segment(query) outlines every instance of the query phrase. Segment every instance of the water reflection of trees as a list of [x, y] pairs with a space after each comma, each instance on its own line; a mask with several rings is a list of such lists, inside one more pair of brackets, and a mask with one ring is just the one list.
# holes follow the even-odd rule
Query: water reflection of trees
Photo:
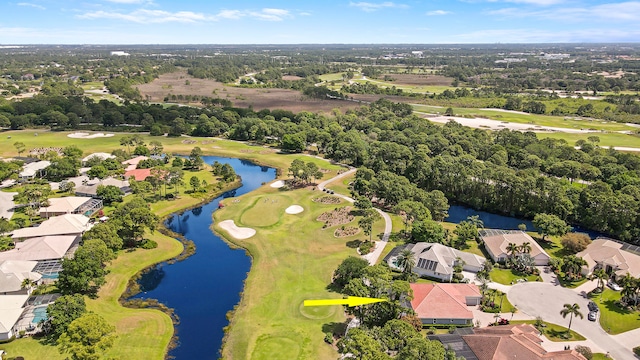
[[200, 206], [191, 210], [191, 211], [195, 217], [196, 217], [200, 216], [203, 210], [203, 208], [204, 207]]
[[160, 283], [165, 276], [164, 267], [156, 265], [143, 274], [138, 281], [138, 283], [142, 292], [146, 292], [154, 290]]

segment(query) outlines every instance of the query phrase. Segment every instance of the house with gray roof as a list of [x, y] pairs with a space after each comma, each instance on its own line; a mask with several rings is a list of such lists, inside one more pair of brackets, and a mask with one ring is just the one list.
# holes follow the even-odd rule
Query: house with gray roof
[[409, 250], [413, 253], [415, 264], [413, 272], [423, 277], [435, 278], [442, 281], [451, 282], [453, 278], [455, 266], [462, 262], [464, 271], [477, 272], [481, 270], [486, 259], [480, 256], [462, 251], [437, 243], [431, 243], [422, 242], [414, 244], [408, 244], [394, 248], [384, 259], [392, 269], [401, 270], [397, 265], [397, 258], [403, 250]]

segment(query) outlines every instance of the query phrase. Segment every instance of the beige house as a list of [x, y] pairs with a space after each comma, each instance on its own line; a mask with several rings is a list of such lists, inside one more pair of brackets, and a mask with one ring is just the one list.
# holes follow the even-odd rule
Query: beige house
[[31, 292], [31, 288], [22, 286], [25, 279], [29, 279], [36, 284], [42, 277], [42, 275], [33, 271], [37, 264], [37, 261], [5, 260], [0, 262], [0, 295], [9, 295], [28, 294]]
[[29, 296], [25, 294], [23, 295], [0, 295], [0, 341], [12, 339], [17, 333], [16, 325], [24, 310], [24, 306]]
[[70, 235], [77, 236], [81, 235], [93, 226], [89, 222], [90, 219], [86, 216], [78, 214], [66, 214], [49, 218], [36, 227], [30, 227], [14, 230], [12, 234], [13, 239], [26, 239], [46, 236], [63, 235]]
[[603, 268], [607, 273], [616, 275], [616, 277], [624, 277], [627, 273], [636, 278], [640, 276], [640, 256], [628, 251], [623, 250], [624, 244], [611, 240], [599, 238], [591, 242], [586, 249], [575, 255], [584, 259], [587, 263], [581, 272], [585, 275], [590, 275], [596, 268]]
[[48, 236], [32, 238], [16, 243], [15, 248], [11, 250], [0, 252], [0, 261], [9, 260], [34, 261], [51, 260], [57, 260], [68, 257], [71, 257], [79, 245], [82, 236], [68, 235], [63, 236]]
[[486, 250], [495, 262], [505, 262], [510, 255], [507, 250], [508, 244], [513, 243], [519, 246], [525, 243], [529, 243], [531, 250], [529, 254], [534, 260], [536, 266], [545, 266], [549, 264], [550, 257], [534, 239], [523, 231], [484, 229], [479, 232], [485, 246]]
[[52, 198], [48, 200], [50, 206], [40, 208], [40, 217], [45, 218], [67, 214], [81, 214], [89, 217], [99, 210], [103, 207], [102, 200], [89, 197], [82, 197], [70, 196], [72, 197]]
[[486, 259], [480, 256], [462, 251], [437, 243], [431, 243], [422, 242], [414, 244], [409, 244], [395, 248], [384, 259], [392, 269], [400, 270], [397, 265], [397, 256], [404, 250], [411, 250], [414, 256], [415, 265], [412, 271], [420, 276], [434, 278], [438, 279], [442, 281], [451, 282], [454, 274], [454, 268], [461, 260], [463, 263], [463, 270], [476, 273], [481, 270]]

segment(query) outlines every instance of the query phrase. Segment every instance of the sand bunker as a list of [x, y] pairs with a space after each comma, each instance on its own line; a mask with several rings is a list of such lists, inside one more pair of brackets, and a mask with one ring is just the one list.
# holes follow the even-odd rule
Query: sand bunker
[[92, 134], [80, 132], [75, 132], [77, 133], [68, 134], [67, 136], [71, 138], [89, 139], [105, 137], [112, 137], [115, 135], [111, 133], [104, 134], [106, 133], [98, 133]]
[[224, 220], [217, 224], [226, 231], [232, 236], [237, 239], [246, 239], [251, 237], [256, 234], [256, 230], [250, 228], [242, 227], [237, 227], [233, 220]]
[[276, 181], [269, 185], [273, 188], [280, 188], [284, 186], [285, 185], [284, 181], [280, 180]]
[[298, 205], [291, 205], [284, 211], [288, 214], [298, 214], [304, 211], [304, 209], [302, 206]]

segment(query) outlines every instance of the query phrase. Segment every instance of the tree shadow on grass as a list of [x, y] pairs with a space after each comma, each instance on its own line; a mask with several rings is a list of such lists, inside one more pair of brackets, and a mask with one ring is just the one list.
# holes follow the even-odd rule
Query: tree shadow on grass
[[326, 323], [322, 325], [322, 329], [323, 333], [331, 333], [336, 336], [343, 336], [345, 333], [347, 328], [347, 324], [345, 323], [331, 322], [330, 323]]
[[362, 241], [360, 240], [350, 240], [352, 241], [348, 241], [344, 244], [348, 247], [353, 249], [357, 249], [362, 243]]

